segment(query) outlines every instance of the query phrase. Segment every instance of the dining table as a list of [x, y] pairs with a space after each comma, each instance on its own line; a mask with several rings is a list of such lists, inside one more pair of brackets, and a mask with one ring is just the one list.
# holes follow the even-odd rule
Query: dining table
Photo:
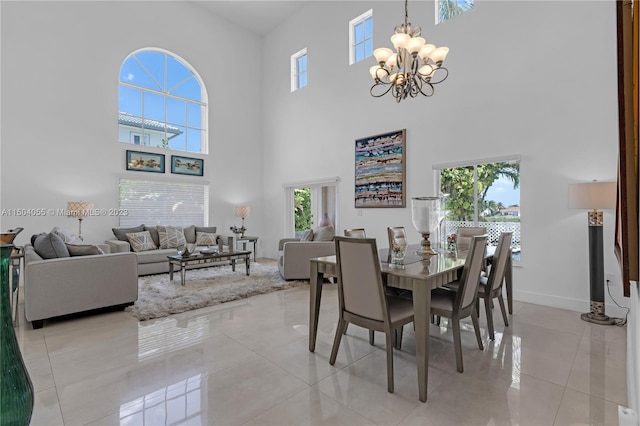
[[[406, 290], [411, 290], [413, 299], [418, 385], [418, 394], [420, 402], [426, 402], [427, 398], [430, 317], [431, 303], [431, 290], [457, 280], [465, 262], [466, 253], [462, 252], [457, 255], [449, 253], [439, 253], [426, 257], [414, 254], [420, 246], [408, 246], [407, 254], [401, 265], [392, 264], [387, 249], [379, 250], [379, 255], [381, 271], [386, 286]], [[337, 276], [337, 261], [335, 255], [314, 258], [310, 259], [310, 306], [309, 329], [309, 351], [314, 353], [317, 336], [318, 322], [324, 277]], [[512, 298], [512, 267], [511, 256], [509, 256], [505, 278], [505, 285], [508, 299]], [[486, 253], [487, 260], [491, 261], [496, 247], [488, 246]], [[509, 303], [509, 312], [512, 313], [512, 303]]]

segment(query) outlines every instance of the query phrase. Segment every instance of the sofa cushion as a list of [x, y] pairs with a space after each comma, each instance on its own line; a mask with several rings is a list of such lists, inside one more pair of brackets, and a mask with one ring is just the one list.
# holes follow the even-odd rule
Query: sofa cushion
[[34, 249], [38, 255], [44, 259], [49, 259], [70, 257], [69, 252], [63, 240], [57, 235], [53, 233], [44, 234], [44, 233], [39, 235], [34, 239], [33, 244]]
[[332, 241], [335, 235], [335, 232], [333, 226], [329, 226], [314, 228], [313, 233], [313, 237], [312, 241]]
[[217, 227], [202, 227], [196, 226], [195, 229], [196, 233], [199, 232], [212, 233], [216, 233], [217, 229]]
[[314, 234], [312, 229], [308, 229], [304, 231], [300, 238], [300, 241], [312, 241], [313, 239]]
[[76, 244], [66, 243], [66, 246], [69, 252], [70, 256], [81, 256], [92, 255], [105, 254], [101, 248], [94, 244]]
[[[156, 250], [152, 250], [140, 252], [136, 253], [139, 265], [144, 264], [161, 264], [168, 267], [168, 260], [166, 256], [177, 255], [177, 249], [158, 249]], [[165, 273], [168, 269], [164, 271]]]
[[183, 228], [183, 232], [187, 243], [196, 243], [197, 237], [196, 232], [195, 225], [191, 225]]
[[182, 227], [157, 225], [158, 230], [160, 242], [159, 248], [163, 249], [170, 248], [176, 248], [187, 244]]
[[135, 227], [129, 228], [112, 228], [112, 231], [115, 237], [119, 240], [128, 242], [128, 239], [126, 235], [128, 233], [135, 233], [144, 231], [144, 224]]
[[158, 231], [157, 226], [148, 226], [144, 225], [144, 230], [149, 232], [153, 241], [158, 248], [160, 245], [159, 235]]
[[196, 245], [201, 246], [217, 245], [217, 238], [216, 234], [212, 233], [201, 232], [197, 232]]
[[81, 238], [77, 235], [63, 229], [59, 227], [54, 227], [51, 232], [59, 236], [65, 243], [72, 244], [84, 244]]
[[150, 250], [154, 250], [158, 248], [153, 241], [149, 231], [141, 231], [143, 232], [129, 233], [126, 234], [132, 249], [134, 252], [138, 252]]

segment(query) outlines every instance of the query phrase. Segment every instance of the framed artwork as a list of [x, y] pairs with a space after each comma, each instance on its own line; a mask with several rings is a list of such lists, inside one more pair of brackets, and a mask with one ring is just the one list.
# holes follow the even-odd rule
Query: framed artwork
[[396, 131], [355, 140], [355, 208], [406, 207], [406, 162], [405, 158], [406, 144], [406, 129]]
[[201, 159], [172, 155], [171, 160], [171, 173], [177, 174], [181, 174], [197, 176], [203, 176], [203, 159]]
[[140, 171], [161, 173], [165, 173], [165, 155], [138, 151], [126, 150], [126, 170]]

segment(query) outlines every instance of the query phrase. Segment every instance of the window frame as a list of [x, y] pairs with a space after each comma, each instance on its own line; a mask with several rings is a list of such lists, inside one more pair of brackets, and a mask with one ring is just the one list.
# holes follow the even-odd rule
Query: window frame
[[[308, 58], [307, 49], [306, 47], [291, 55], [291, 92], [299, 90], [307, 86], [308, 84]], [[303, 73], [300, 72], [298, 66], [298, 60], [303, 57], [306, 57], [306, 65], [305, 69]], [[299, 77], [304, 73], [306, 77], [304, 85], [300, 86], [299, 81]]]
[[[484, 164], [503, 163], [516, 163], [520, 166], [522, 163], [520, 155], [510, 155], [490, 158], [476, 159], [466, 161], [446, 163], [434, 164], [432, 168], [434, 172], [434, 180], [437, 194], [442, 194], [441, 170], [445, 169], [473, 167], [474, 205], [474, 214], [472, 226], [481, 226], [488, 223], [500, 223], [502, 222], [480, 221], [478, 185], [477, 167]], [[518, 238], [512, 241], [512, 245], [517, 244], [521, 251], [522, 244], [521, 239], [521, 217], [522, 210], [518, 216], [519, 229], [518, 232]], [[514, 259], [514, 264], [521, 264], [521, 259]], [[521, 209], [521, 196], [518, 203]], [[519, 167], [519, 176], [521, 176], [521, 171]], [[519, 190], [521, 186], [521, 179], [520, 181]], [[441, 234], [440, 239], [444, 238]], [[445, 234], [449, 233], [446, 230]]]
[[[358, 62], [360, 62], [372, 56], [373, 56], [373, 9], [369, 9], [369, 10], [363, 13], [349, 22], [349, 64], [352, 65]], [[372, 22], [372, 30], [370, 38], [365, 37], [362, 42], [356, 42], [356, 35], [355, 37], [356, 26], [362, 23], [364, 23], [370, 18]], [[362, 43], [367, 43], [365, 42], [370, 39], [372, 44], [371, 53], [367, 55], [365, 50], [365, 56], [361, 59], [357, 60], [356, 55], [356, 46]]]
[[[162, 148], [181, 153], [204, 154], [209, 154], [208, 101], [208, 94], [203, 80], [197, 71], [188, 61], [176, 54], [165, 49], [152, 47], [145, 47], [129, 53], [120, 65], [118, 81], [118, 142], [135, 145], [131, 136], [126, 141], [122, 136], [122, 128], [126, 132], [137, 132], [142, 135], [143, 146], [152, 146]], [[133, 57], [144, 72], [151, 76], [154, 71], [148, 69], [135, 55], [146, 52], [160, 53], [164, 55], [163, 70], [164, 81], [160, 82], [154, 77], [150, 77], [152, 81], [163, 88], [151, 88], [121, 80], [124, 65]], [[140, 92], [140, 115], [127, 111], [121, 111], [121, 88], [129, 88]], [[169, 58], [178, 63], [190, 74], [173, 87], [167, 88], [167, 76], [169, 72]], [[200, 90], [200, 100], [189, 98], [171, 93], [176, 88], [193, 78]], [[164, 112], [164, 121], [145, 115], [145, 102], [154, 97], [161, 97], [163, 101], [161, 108]], [[173, 122], [169, 117], [169, 100], [184, 102], [184, 123]], [[169, 141], [176, 130], [182, 128], [184, 133], [184, 146], [180, 148], [171, 146]], [[193, 105], [197, 106], [199, 113], [199, 126], [189, 123], [189, 111]], [[193, 132], [199, 135], [199, 151], [190, 150], [189, 135]], [[160, 131], [164, 133], [160, 144], [153, 145], [150, 140], [148, 144], [145, 139]], [[140, 119], [139, 127], [120, 122], [126, 116], [132, 116]], [[157, 128], [148, 128], [153, 133], [147, 133], [146, 122], [154, 122], [155, 126], [164, 126], [164, 131]]]

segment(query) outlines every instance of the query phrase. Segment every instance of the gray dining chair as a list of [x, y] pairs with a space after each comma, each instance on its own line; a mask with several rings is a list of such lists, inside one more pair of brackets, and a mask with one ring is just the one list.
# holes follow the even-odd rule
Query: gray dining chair
[[406, 245], [407, 243], [406, 238], [405, 227], [388, 227], [387, 230], [389, 247], [390, 251], [394, 242], [398, 242], [402, 243]]
[[471, 238], [474, 236], [482, 235], [486, 234], [486, 227], [459, 227], [457, 230], [457, 239], [456, 246], [459, 251], [467, 251], [470, 247], [471, 242]]
[[[512, 232], [504, 232], [500, 235], [491, 265], [488, 276], [481, 276], [478, 291], [478, 296], [476, 308], [479, 315], [479, 300], [483, 298], [490, 340], [495, 340], [494, 324], [492, 312], [493, 306], [493, 299], [498, 299], [505, 326], [509, 326], [508, 321], [507, 313], [502, 293], [503, 284], [505, 277], [506, 267], [510, 253], [510, 248], [512, 237]], [[455, 291], [459, 290], [459, 283], [457, 281], [444, 286]]]
[[477, 309], [478, 288], [480, 280], [480, 274], [482, 269], [487, 240], [486, 235], [472, 237], [459, 283], [458, 292], [442, 287], [431, 291], [431, 314], [443, 317], [450, 318], [453, 331], [453, 339], [457, 371], [463, 373], [463, 361], [460, 328], [460, 320], [470, 315], [471, 317], [479, 349], [484, 349], [480, 333]]
[[[344, 236], [346, 237], [357, 238], [366, 238], [366, 233], [364, 228], [354, 228], [352, 229], [345, 229], [344, 232]], [[375, 334], [374, 330], [369, 330], [369, 341], [371, 345], [374, 345], [375, 341]], [[345, 329], [345, 333], [346, 335], [347, 328], [346, 326]]]
[[394, 390], [393, 355], [394, 330], [414, 320], [413, 304], [411, 300], [388, 295], [384, 288], [375, 238], [359, 238], [335, 237], [339, 298], [339, 319], [329, 363], [334, 366], [345, 327], [350, 323], [372, 330], [384, 332], [386, 337], [387, 375], [387, 389], [391, 394]]

